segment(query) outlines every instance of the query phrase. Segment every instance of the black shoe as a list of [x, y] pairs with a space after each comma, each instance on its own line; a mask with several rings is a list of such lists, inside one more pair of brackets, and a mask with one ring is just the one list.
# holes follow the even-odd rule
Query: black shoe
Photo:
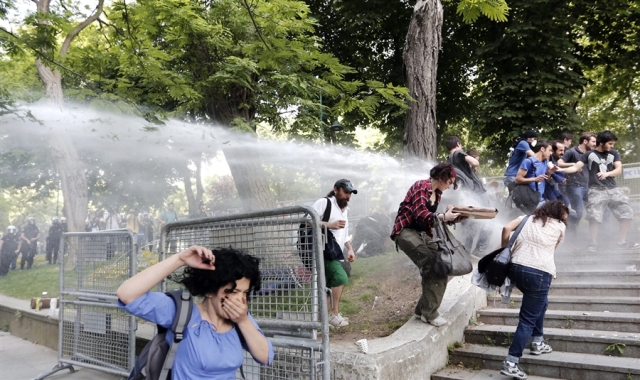
[[618, 249], [623, 249], [627, 250], [634, 249], [640, 249], [640, 244], [626, 241], [628, 242], [618, 243], [617, 245]]

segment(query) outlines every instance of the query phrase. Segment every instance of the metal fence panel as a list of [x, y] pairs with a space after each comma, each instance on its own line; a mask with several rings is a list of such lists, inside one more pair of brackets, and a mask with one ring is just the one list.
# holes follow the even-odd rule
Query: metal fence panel
[[135, 360], [135, 338], [136, 322], [135, 317], [118, 308], [115, 292], [119, 285], [136, 273], [137, 259], [137, 249], [134, 243], [134, 236], [130, 230], [113, 230], [108, 231], [85, 233], [64, 233], [61, 240], [59, 333], [58, 350], [59, 363], [51, 371], [41, 374], [38, 379], [44, 378], [60, 370], [72, 369], [72, 365], [76, 365], [128, 377]]
[[102, 371], [124, 376], [128, 375], [133, 365], [132, 353], [135, 354], [135, 328], [135, 318], [114, 305], [97, 302], [75, 300], [71, 301], [61, 298], [60, 323], [59, 362], [96, 369]]
[[[330, 379], [328, 321], [322, 248], [321, 222], [317, 214], [311, 207], [293, 206], [272, 210], [170, 223], [164, 227], [161, 237], [162, 259], [193, 245], [200, 245], [211, 249], [229, 247], [241, 250], [260, 259], [262, 288], [250, 297], [249, 310], [268, 337], [281, 337], [273, 339], [276, 356], [272, 367], [262, 367], [252, 360], [245, 360], [244, 372], [247, 378], [274, 379]], [[312, 234], [314, 244], [306, 246], [298, 244], [301, 226], [309, 226], [304, 232]]]
[[[115, 230], [89, 233], [65, 233], [61, 242], [63, 255], [61, 271], [61, 292], [103, 295], [114, 295], [118, 287], [126, 280], [135, 273], [133, 265], [136, 254], [132, 232], [128, 230]], [[67, 265], [69, 260], [73, 260], [74, 265]]]

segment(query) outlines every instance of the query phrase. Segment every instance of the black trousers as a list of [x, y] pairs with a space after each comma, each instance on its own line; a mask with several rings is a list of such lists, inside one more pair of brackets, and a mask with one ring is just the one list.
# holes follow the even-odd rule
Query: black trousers
[[27, 264], [27, 269], [31, 269], [31, 268], [33, 264], [34, 258], [37, 253], [37, 242], [32, 242], [29, 246], [25, 248], [23, 247], [20, 266], [21, 269], [24, 269], [25, 263]]

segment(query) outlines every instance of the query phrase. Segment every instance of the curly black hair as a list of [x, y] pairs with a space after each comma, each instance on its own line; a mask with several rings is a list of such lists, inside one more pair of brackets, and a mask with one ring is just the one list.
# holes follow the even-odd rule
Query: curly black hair
[[261, 287], [261, 278], [259, 268], [260, 259], [247, 254], [239, 250], [231, 248], [211, 250], [215, 257], [215, 269], [214, 271], [189, 267], [185, 268], [182, 274], [175, 276], [174, 280], [178, 283], [184, 285], [187, 290], [194, 296], [203, 296], [207, 294], [214, 294], [218, 292], [221, 287], [232, 284], [232, 289], [235, 289], [237, 280], [246, 278], [250, 281], [249, 292], [247, 295], [247, 301], [252, 291], [258, 291]]
[[446, 163], [440, 163], [432, 168], [430, 171], [430, 178], [437, 180], [441, 182], [445, 182], [450, 179], [454, 179], [453, 185], [453, 189], [456, 190], [458, 186], [456, 178], [457, 174], [455, 169], [452, 164], [444, 162]]
[[556, 200], [547, 202], [533, 212], [533, 221], [542, 220], [544, 226], [549, 218], [555, 219], [566, 224], [566, 219], [569, 214], [569, 209], [562, 201]]

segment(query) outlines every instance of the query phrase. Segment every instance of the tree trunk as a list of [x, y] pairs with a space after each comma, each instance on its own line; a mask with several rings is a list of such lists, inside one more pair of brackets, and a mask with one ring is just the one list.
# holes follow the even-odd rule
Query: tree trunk
[[411, 103], [405, 123], [405, 131], [403, 140], [405, 157], [416, 157], [429, 160], [434, 160], [437, 154], [436, 139], [436, 96], [438, 52], [441, 46], [441, 32], [443, 20], [443, 9], [439, 0], [418, 0], [415, 6], [406, 39], [404, 51], [404, 61], [406, 69], [407, 86], [411, 96], [417, 101]]
[[48, 66], [44, 65], [40, 59], [36, 59], [36, 67], [39, 75], [44, 85], [46, 93], [50, 100], [52, 104], [63, 107], [64, 103], [63, 93], [61, 83], [61, 73], [58, 71], [52, 71]]
[[239, 195], [243, 204], [244, 212], [261, 210], [275, 207], [275, 198], [269, 186], [267, 175], [262, 165], [262, 161], [258, 152], [253, 152], [249, 153], [245, 147], [228, 146], [224, 145], [223, 152], [230, 169]]
[[65, 210], [69, 229], [70, 232], [83, 231], [85, 226], [84, 222], [87, 214], [87, 207], [88, 203], [87, 194], [87, 187], [85, 171], [75, 148], [68, 136], [59, 135], [52, 135], [51, 142], [51, 147], [52, 157], [55, 163], [61, 181], [64, 203], [63, 209]]

